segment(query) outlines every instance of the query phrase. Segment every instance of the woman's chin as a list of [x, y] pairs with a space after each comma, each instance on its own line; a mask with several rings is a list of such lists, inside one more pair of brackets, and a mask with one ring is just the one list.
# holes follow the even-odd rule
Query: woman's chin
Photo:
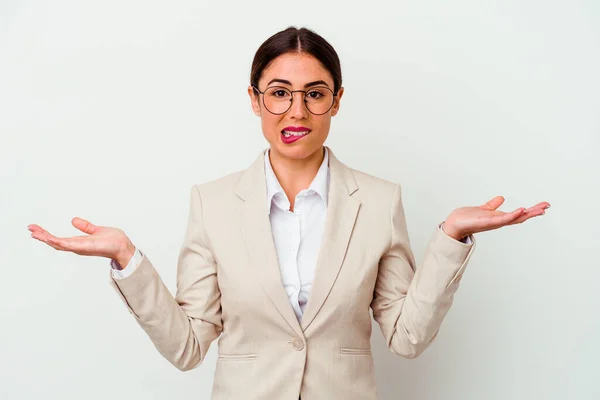
[[[320, 145], [316, 145], [313, 143], [309, 147], [308, 143], [304, 144], [297, 142], [290, 144], [278, 143], [274, 150], [278, 153], [283, 157], [290, 159], [304, 159], [309, 157], [317, 151], [322, 148], [322, 144]], [[273, 149], [273, 146], [270, 147]]]

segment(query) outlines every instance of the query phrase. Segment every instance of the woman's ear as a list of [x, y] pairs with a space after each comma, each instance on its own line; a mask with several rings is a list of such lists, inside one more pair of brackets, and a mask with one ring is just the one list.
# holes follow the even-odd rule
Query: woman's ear
[[253, 111], [257, 116], [261, 116], [261, 112], [259, 100], [259, 95], [252, 86], [248, 86], [248, 94], [249, 94]]
[[344, 92], [344, 88], [342, 86], [338, 91], [337, 97], [336, 95], [334, 98], [334, 104], [332, 108], [331, 115], [331, 116], [335, 116], [338, 113], [340, 105], [340, 101], [342, 96]]

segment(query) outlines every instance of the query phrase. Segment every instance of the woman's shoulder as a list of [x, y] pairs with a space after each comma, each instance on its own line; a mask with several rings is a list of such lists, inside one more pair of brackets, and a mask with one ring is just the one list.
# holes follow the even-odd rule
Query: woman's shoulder
[[[387, 179], [380, 177], [368, 172], [350, 166], [334, 156], [335, 161], [337, 165], [341, 166], [341, 170], [349, 171], [360, 190], [370, 192], [378, 192], [380, 191], [393, 193], [399, 184]], [[349, 175], [345, 172], [341, 175]]]
[[205, 182], [193, 185], [203, 194], [209, 194], [214, 193], [221, 194], [227, 191], [234, 191], [237, 183], [239, 180], [244, 170], [239, 170], [214, 179], [209, 180]]
[[359, 188], [371, 192], [378, 192], [393, 193], [400, 184], [385, 178], [379, 177], [361, 170], [353, 168], [349, 168], [352, 173]]

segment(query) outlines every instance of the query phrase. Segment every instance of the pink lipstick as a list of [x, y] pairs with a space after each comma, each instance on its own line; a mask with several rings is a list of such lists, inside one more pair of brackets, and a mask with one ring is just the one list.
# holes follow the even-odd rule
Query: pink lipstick
[[288, 126], [281, 131], [281, 138], [284, 144], [288, 144], [292, 143], [301, 139], [309, 134], [311, 130], [309, 128], [302, 126]]

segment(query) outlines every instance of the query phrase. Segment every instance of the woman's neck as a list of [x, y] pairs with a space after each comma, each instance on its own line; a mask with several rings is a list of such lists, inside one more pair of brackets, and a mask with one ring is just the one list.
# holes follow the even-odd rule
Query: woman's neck
[[293, 211], [294, 200], [296, 196], [300, 191], [308, 188], [315, 177], [323, 161], [325, 148], [323, 146], [305, 159], [292, 159], [284, 157], [271, 149], [269, 152], [269, 159], [274, 172], [290, 203], [290, 210]]

